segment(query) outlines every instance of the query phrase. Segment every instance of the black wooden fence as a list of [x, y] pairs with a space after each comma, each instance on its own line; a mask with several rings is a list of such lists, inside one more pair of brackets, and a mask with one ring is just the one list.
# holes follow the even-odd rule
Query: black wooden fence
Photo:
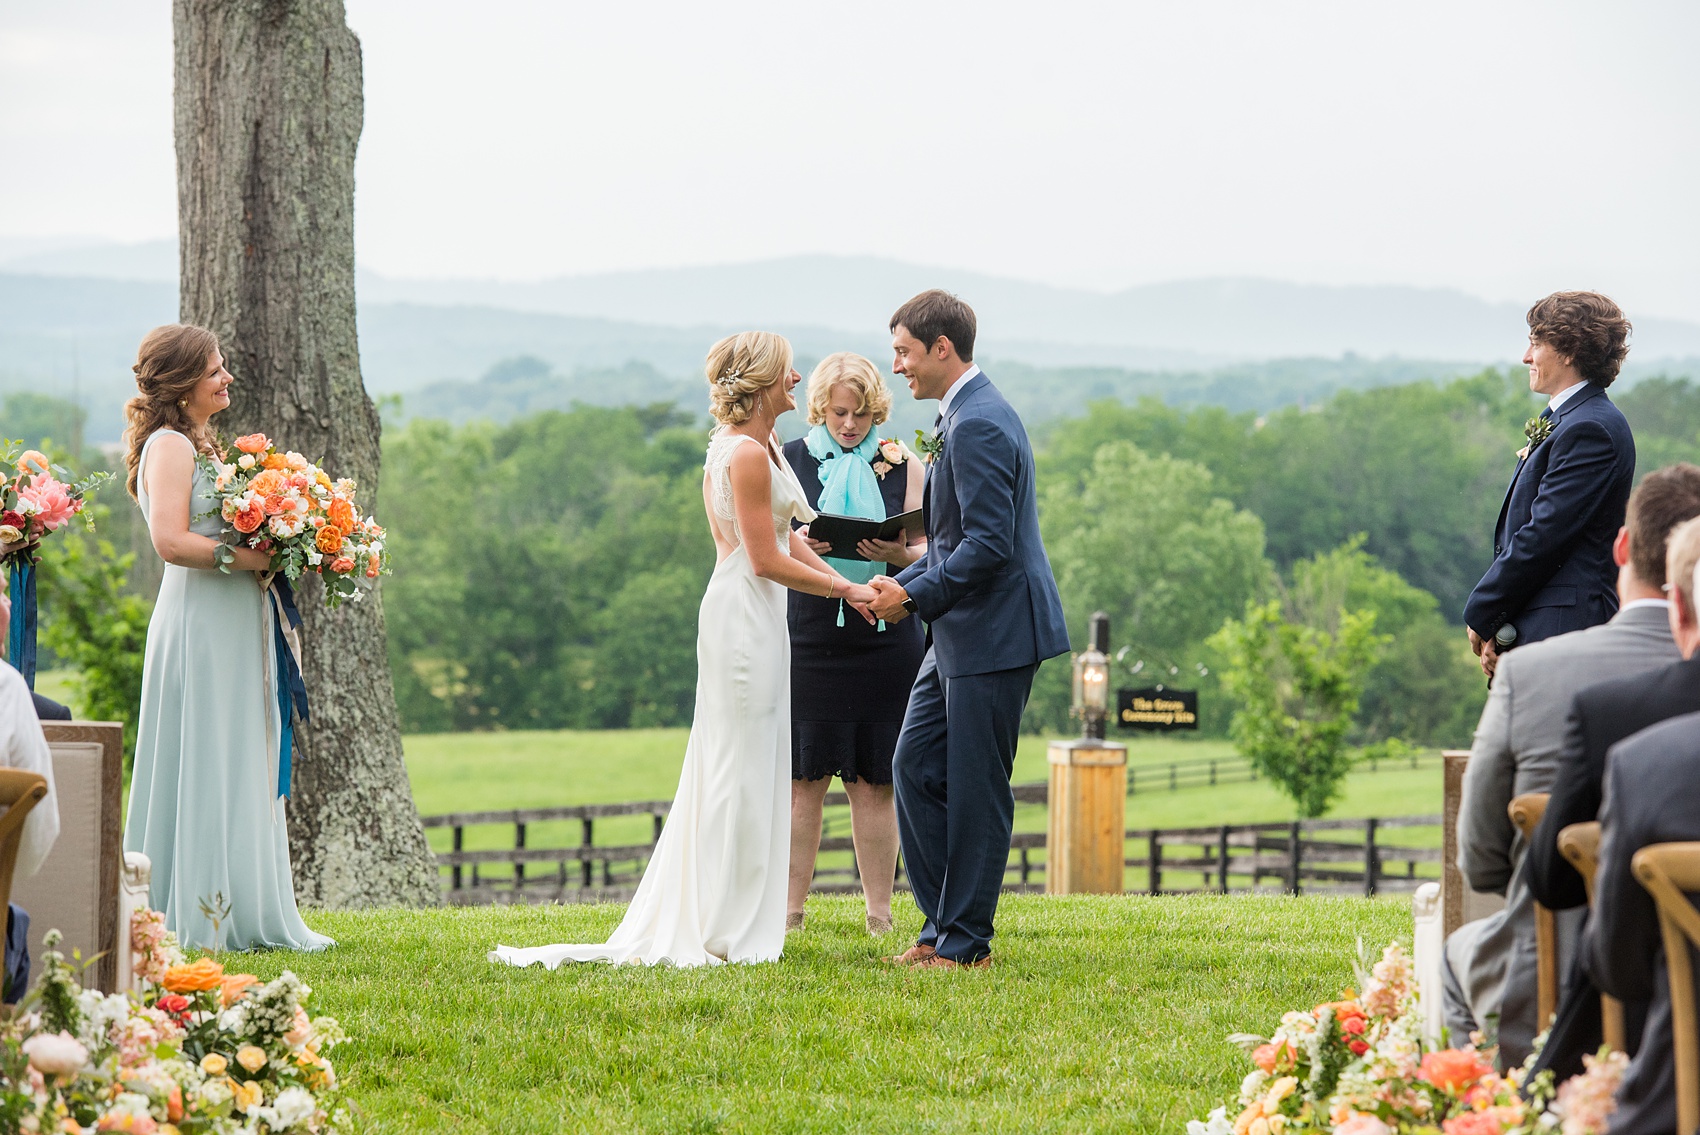
[[[1420, 876], [1418, 864], [1440, 864], [1441, 848], [1389, 844], [1384, 833], [1398, 829], [1439, 827], [1440, 815], [1361, 820], [1326, 820], [1127, 831], [1126, 890], [1154, 894], [1253, 891], [1377, 893], [1412, 889], [1435, 871]], [[436, 855], [448, 902], [458, 905], [553, 901], [578, 902], [629, 899], [660, 834], [671, 802], [651, 802], [463, 813], [424, 817], [425, 827], [451, 829], [451, 848]], [[1017, 832], [1013, 838], [1004, 887], [1010, 891], [1043, 891], [1045, 832]], [[847, 892], [861, 889], [851, 838], [828, 834], [821, 840], [822, 855], [850, 852], [849, 867], [816, 869], [814, 891]], [[648, 841], [611, 845], [595, 842], [598, 819], [650, 816]], [[528, 837], [532, 826], [577, 822], [580, 841], [535, 847]], [[512, 846], [471, 850], [465, 848], [466, 828], [511, 827]], [[1048, 785], [1040, 783], [1014, 786], [1017, 804], [1046, 804]], [[847, 804], [842, 792], [827, 796], [828, 807]], [[900, 864], [896, 885], [906, 887]]]

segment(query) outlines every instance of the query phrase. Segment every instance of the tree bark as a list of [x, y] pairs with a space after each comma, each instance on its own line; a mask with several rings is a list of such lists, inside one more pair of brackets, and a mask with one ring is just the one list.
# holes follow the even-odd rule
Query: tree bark
[[[181, 318], [218, 333], [234, 378], [231, 407], [215, 423], [226, 436], [258, 431], [357, 482], [366, 503], [376, 499], [380, 461], [380, 421], [361, 378], [356, 334], [353, 229], [354, 161], [363, 118], [361, 49], [346, 25], [342, 0], [174, 0], [176, 157], [178, 170]], [[435, 904], [439, 894], [435, 869], [410, 792], [390, 677], [380, 593], [326, 611], [317, 579], [305, 579], [299, 602], [304, 616], [304, 674], [311, 700], [311, 721], [298, 728], [289, 816], [292, 863], [299, 902], [330, 907]]]

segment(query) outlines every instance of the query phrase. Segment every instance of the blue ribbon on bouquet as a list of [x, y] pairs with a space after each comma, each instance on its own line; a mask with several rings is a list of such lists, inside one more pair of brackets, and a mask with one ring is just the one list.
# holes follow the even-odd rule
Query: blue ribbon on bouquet
[[292, 775], [293, 717], [298, 715], [303, 722], [310, 720], [308, 698], [296, 645], [289, 635], [299, 628], [302, 621], [292, 589], [286, 577], [277, 574], [270, 582], [269, 589], [277, 616], [274, 622], [274, 637], [277, 668], [277, 696], [281, 722], [277, 796], [290, 796]]
[[9, 573], [9, 593], [12, 611], [8, 633], [7, 660], [15, 668], [21, 672], [29, 688], [33, 691], [37, 662], [37, 612], [36, 567], [21, 555], [11, 563]]

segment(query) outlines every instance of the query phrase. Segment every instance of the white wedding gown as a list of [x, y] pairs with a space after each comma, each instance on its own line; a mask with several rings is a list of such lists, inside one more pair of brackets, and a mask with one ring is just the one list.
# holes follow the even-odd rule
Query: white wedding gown
[[[716, 527], [734, 549], [717, 564], [700, 607], [697, 645], [698, 671], [695, 713], [675, 801], [633, 900], [615, 933], [603, 944], [559, 944], [528, 948], [498, 946], [489, 959], [519, 966], [541, 963], [552, 970], [565, 960], [691, 966], [778, 960], [783, 949], [790, 834], [790, 655], [784, 586], [755, 576], [737, 528], [728, 470], [733, 450], [754, 438], [721, 431], [710, 442], [706, 462]], [[773, 540], [788, 555], [791, 520], [810, 521], [815, 515], [788, 464], [770, 447], [772, 529], [750, 537]]]

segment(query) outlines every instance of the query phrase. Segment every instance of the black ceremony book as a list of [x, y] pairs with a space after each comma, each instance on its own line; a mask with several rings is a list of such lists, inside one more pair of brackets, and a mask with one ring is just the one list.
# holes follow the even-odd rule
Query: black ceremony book
[[863, 539], [895, 540], [902, 536], [908, 541], [924, 534], [923, 510], [917, 509], [881, 521], [821, 513], [809, 525], [809, 538], [831, 542], [832, 550], [829, 554], [839, 559], [866, 560], [857, 551], [856, 545]]

